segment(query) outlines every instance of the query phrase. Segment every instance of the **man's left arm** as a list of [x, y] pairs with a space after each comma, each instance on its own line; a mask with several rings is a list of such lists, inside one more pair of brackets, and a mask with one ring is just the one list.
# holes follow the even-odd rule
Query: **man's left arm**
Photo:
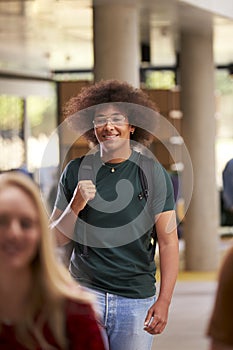
[[160, 288], [158, 297], [156, 301], [148, 311], [145, 321], [145, 330], [151, 334], [160, 334], [164, 329], [167, 323], [168, 317], [168, 313], [179, 269], [179, 247], [176, 220], [176, 214], [174, 210], [166, 211], [156, 216], [156, 228], [160, 260]]

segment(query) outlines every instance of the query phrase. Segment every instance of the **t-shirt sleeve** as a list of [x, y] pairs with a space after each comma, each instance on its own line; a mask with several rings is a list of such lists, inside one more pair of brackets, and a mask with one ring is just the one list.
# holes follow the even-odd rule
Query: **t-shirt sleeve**
[[168, 173], [164, 167], [158, 163], [155, 164], [154, 177], [153, 200], [153, 204], [154, 215], [158, 214], [162, 212], [173, 210], [175, 209], [174, 190], [170, 175]]
[[232, 301], [233, 291], [233, 247], [227, 254], [220, 271], [220, 275], [218, 285], [215, 302], [210, 320], [207, 331], [207, 335], [211, 337], [214, 340], [233, 347], [232, 317], [233, 313], [233, 305]]

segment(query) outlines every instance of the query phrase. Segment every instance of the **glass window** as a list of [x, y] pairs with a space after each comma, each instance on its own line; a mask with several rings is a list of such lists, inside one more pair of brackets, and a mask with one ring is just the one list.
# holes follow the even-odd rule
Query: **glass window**
[[0, 170], [4, 171], [21, 167], [25, 161], [24, 136], [24, 100], [16, 96], [12, 96], [0, 95], [0, 150], [1, 148], [0, 157]]

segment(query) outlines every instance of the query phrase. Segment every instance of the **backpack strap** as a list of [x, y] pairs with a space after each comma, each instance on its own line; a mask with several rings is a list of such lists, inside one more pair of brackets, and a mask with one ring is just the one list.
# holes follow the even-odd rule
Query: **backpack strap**
[[[93, 163], [94, 159], [94, 155], [92, 153], [91, 155], [85, 156], [85, 155], [80, 157], [80, 164], [78, 173], [79, 181], [82, 180], [92, 180], [93, 183], [95, 183], [95, 177]], [[88, 247], [86, 243], [86, 225], [84, 225], [84, 231], [85, 229], [84, 236], [83, 253], [80, 255], [83, 257], [88, 258]], [[86, 222], [87, 222], [88, 214], [88, 209], [86, 206], [83, 211], [83, 217], [85, 221]]]
[[94, 159], [94, 155], [93, 154], [86, 156], [85, 155], [80, 157], [80, 162], [78, 174], [79, 180], [92, 180], [94, 184], [95, 182], [95, 177], [93, 163]]
[[[85, 155], [80, 157], [80, 161], [78, 170], [78, 181], [83, 180], [90, 180], [95, 181], [94, 177], [93, 164], [92, 166], [93, 159], [93, 155], [87, 156], [86, 157]], [[68, 267], [70, 263], [70, 259], [74, 248], [75, 243], [72, 239], [70, 242], [63, 247], [63, 261], [66, 267]], [[84, 224], [84, 239], [85, 241], [83, 245], [83, 251], [81, 255], [81, 257], [86, 258], [88, 257], [88, 248], [86, 242], [86, 227]], [[88, 211], [86, 207], [83, 212], [83, 217], [85, 221], [87, 221]]]
[[[139, 177], [141, 184], [142, 188], [142, 192], [139, 195], [139, 199], [145, 198], [148, 202], [148, 207], [150, 212], [151, 218], [154, 222], [154, 218], [152, 212], [153, 189], [154, 180], [153, 174], [154, 160], [145, 156], [141, 154], [140, 153], [139, 160]], [[152, 248], [150, 260], [153, 261], [155, 253], [156, 247], [157, 238], [156, 227], [154, 223], [152, 227], [151, 230], [151, 244]]]

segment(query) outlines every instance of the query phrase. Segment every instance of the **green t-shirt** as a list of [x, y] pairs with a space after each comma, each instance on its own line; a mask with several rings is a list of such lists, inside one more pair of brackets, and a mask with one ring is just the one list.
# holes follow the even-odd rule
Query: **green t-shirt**
[[[172, 183], [166, 171], [158, 162], [154, 162], [154, 182], [152, 208], [148, 208], [147, 201], [141, 194], [142, 190], [138, 169], [139, 157], [143, 156], [134, 150], [129, 159], [119, 164], [109, 164], [103, 165], [98, 152], [93, 157], [89, 175], [82, 177], [94, 180], [96, 185], [97, 193], [94, 199], [80, 212], [75, 227], [73, 239], [75, 243], [70, 265], [70, 271], [73, 277], [83, 285], [103, 291], [131, 298], [146, 298], [155, 294], [155, 275], [156, 269], [154, 260], [151, 262], [151, 252], [152, 248], [151, 237], [152, 217], [161, 212], [174, 209], [174, 199]], [[80, 178], [79, 170], [81, 159], [77, 158], [69, 163], [64, 170], [60, 180], [55, 206], [63, 211], [71, 199], [75, 188]], [[115, 171], [111, 172], [113, 166]]]

